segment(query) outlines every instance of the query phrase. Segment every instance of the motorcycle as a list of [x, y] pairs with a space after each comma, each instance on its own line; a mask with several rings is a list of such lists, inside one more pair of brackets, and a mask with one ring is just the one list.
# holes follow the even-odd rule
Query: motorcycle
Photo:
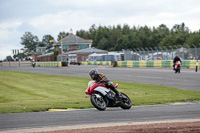
[[32, 65], [33, 69], [35, 66], [35, 62], [33, 62]]
[[175, 64], [174, 69], [176, 74], [177, 72], [180, 73], [181, 66], [181, 62], [179, 61], [178, 60]]
[[[88, 88], [85, 91], [86, 94], [90, 96], [90, 100], [94, 107], [99, 110], [102, 111], [103, 111], [107, 108], [105, 107], [121, 107], [123, 109], [130, 109], [132, 105], [132, 103], [129, 97], [125, 94], [120, 92], [120, 100], [116, 98], [116, 94], [110, 89], [106, 87], [105, 86], [103, 83], [98, 84], [94, 81], [90, 81], [88, 84]], [[114, 85], [117, 89], [118, 84], [114, 84]]]

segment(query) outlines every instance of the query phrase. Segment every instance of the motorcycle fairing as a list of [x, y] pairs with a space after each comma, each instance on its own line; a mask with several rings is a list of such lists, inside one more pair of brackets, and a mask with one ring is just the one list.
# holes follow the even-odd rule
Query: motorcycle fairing
[[99, 92], [105, 96], [110, 90], [107, 89], [107, 88], [99, 86], [100, 87], [95, 88], [94, 90]]

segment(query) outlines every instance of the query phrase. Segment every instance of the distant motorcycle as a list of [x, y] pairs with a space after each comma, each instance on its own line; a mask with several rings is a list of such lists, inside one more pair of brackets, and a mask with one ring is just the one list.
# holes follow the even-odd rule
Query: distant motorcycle
[[[105, 86], [103, 83], [97, 84], [96, 82], [92, 81], [91, 80], [88, 84], [88, 88], [86, 89], [85, 93], [89, 95], [90, 97], [91, 102], [95, 108], [101, 111], [105, 110], [107, 106], [108, 107], [121, 107], [123, 109], [130, 109], [132, 105], [132, 103], [130, 99], [126, 94], [122, 93], [120, 93], [121, 97], [120, 100], [116, 98], [116, 96], [112, 90], [106, 87]], [[117, 89], [118, 84], [114, 84], [114, 85]]]
[[33, 62], [32, 65], [33, 69], [35, 66], [35, 62]]
[[180, 61], [177, 61], [175, 64], [174, 68], [175, 72], [176, 73], [180, 73], [181, 65], [182, 65]]

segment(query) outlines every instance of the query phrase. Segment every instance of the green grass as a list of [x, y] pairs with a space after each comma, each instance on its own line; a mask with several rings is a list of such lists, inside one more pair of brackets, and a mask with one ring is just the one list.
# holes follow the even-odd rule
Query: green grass
[[[86, 96], [84, 92], [90, 79], [88, 78], [80, 78], [76, 77], [60, 76], [40, 74], [21, 72], [4, 71], [0, 71], [0, 113], [9, 113], [24, 112], [41, 111], [45, 111], [49, 109], [53, 109], [60, 108], [58, 109], [77, 108], [89, 108], [94, 106], [90, 103], [90, 99]], [[125, 93], [129, 96], [132, 101], [133, 105], [144, 105], [161, 104], [168, 103], [190, 101], [200, 101], [200, 92], [179, 89], [170, 87], [138, 83], [122, 82], [117, 81], [119, 84], [118, 90]]]

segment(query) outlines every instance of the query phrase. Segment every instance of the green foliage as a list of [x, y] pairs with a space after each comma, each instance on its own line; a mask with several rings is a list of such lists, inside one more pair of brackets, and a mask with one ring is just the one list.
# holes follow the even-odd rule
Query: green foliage
[[35, 36], [30, 32], [25, 32], [25, 33], [21, 38], [21, 44], [24, 45], [24, 53], [26, 53], [30, 55], [30, 54], [32, 51], [36, 51], [36, 46], [38, 46], [39, 41], [37, 36]]
[[44, 35], [42, 41], [42, 45], [45, 47], [47, 47], [47, 49], [51, 47], [52, 47], [53, 42], [50, 42], [50, 40], [55, 40], [53, 39], [55, 38], [50, 35]]
[[28, 57], [23, 53], [20, 53], [13, 55], [13, 58], [18, 59], [22, 59], [26, 57]]
[[76, 32], [76, 36], [77, 35], [85, 39], [91, 39], [94, 41], [93, 42], [92, 46], [106, 50], [120, 51], [123, 49], [143, 48], [148, 47], [154, 47], [173, 46], [177, 45], [183, 46], [188, 45], [192, 47], [192, 43], [198, 46], [200, 42], [199, 35], [200, 37], [200, 31], [192, 33], [189, 29], [190, 28], [186, 27], [184, 23], [181, 24], [175, 24], [172, 29], [169, 29], [166, 25], [162, 24], [157, 27], [155, 27], [151, 28], [146, 26], [130, 27], [129, 25], [125, 24], [123, 26], [119, 25], [115, 26], [101, 26], [97, 27], [93, 24], [91, 27], [88, 31], [82, 30]]
[[[86, 96], [84, 92], [87, 87], [88, 82], [92, 79], [86, 78], [72, 77], [40, 74], [23, 72], [1, 71], [0, 72], [0, 113], [7, 113], [26, 112], [41, 111], [45, 111], [51, 108], [52, 109], [83, 108], [89, 108], [93, 107], [90, 101], [89, 97]], [[178, 89], [170, 87], [154, 85], [126, 82], [119, 82], [118, 90], [125, 93], [129, 96], [132, 101], [133, 105], [143, 105], [160, 104], [176, 102], [182, 102], [187, 101], [200, 100], [200, 92], [185, 90]], [[113, 81], [114, 83], [117, 81]]]
[[6, 59], [8, 61], [14, 61], [12, 57], [11, 56], [7, 56]]
[[70, 34], [68, 33], [66, 33], [63, 31], [64, 32], [60, 32], [58, 36], [57, 41], [59, 41], [64, 38], [68, 35]]

